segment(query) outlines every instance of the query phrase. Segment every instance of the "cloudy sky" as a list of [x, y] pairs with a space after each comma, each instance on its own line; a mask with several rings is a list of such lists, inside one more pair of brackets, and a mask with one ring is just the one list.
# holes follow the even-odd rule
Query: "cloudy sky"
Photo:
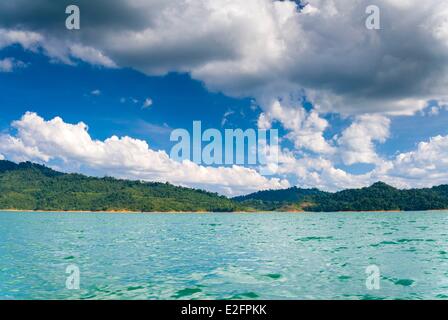
[[[438, 0], [419, 1], [413, 0], [310, 0], [306, 2], [263, 0], [157, 0], [87, 1], [14, 0], [0, 2], [0, 158], [15, 161], [36, 161], [67, 172], [79, 172], [99, 176], [108, 175], [124, 178], [163, 181], [235, 195], [263, 189], [285, 188], [294, 185], [332, 190], [365, 186], [380, 180], [399, 187], [420, 187], [448, 183], [448, 2]], [[174, 128], [191, 129], [193, 120], [201, 120], [205, 128], [277, 128], [281, 134], [281, 149], [279, 170], [275, 176], [264, 176], [254, 167], [235, 166], [209, 167], [186, 161], [181, 163], [168, 158], [173, 143], [168, 140]], [[78, 5], [81, 12], [81, 30], [67, 30], [65, 8], [70, 4]], [[373, 3], [380, 9], [380, 30], [366, 29], [366, 8]]]

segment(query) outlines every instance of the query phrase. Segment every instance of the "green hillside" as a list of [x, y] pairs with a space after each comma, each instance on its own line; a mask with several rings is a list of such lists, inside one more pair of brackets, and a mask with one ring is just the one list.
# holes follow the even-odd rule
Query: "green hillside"
[[324, 192], [317, 189], [303, 189], [295, 187], [283, 190], [267, 190], [231, 199], [205, 191], [179, 187], [166, 183], [155, 183], [136, 181], [120, 180], [108, 177], [104, 178], [89, 177], [78, 174], [65, 174], [40, 165], [28, 162], [17, 164], [7, 161], [0, 161], [0, 209], [59, 211], [124, 211], [147, 212], [176, 212], [180, 211], [201, 212], [264, 211], [313, 211], [318, 212], [355, 211], [380, 211], [399, 210], [406, 211], [448, 209], [448, 185], [422, 189], [401, 190], [380, 182], [369, 187], [358, 189], [349, 189], [334, 193]]
[[235, 197], [234, 200], [248, 207], [254, 208], [255, 210], [268, 211], [294, 211], [301, 210], [301, 203], [310, 196], [324, 194], [326, 193], [316, 189], [303, 189], [295, 187], [279, 190], [271, 190], [261, 191], [244, 196]]
[[313, 211], [363, 211], [390, 210], [413, 211], [427, 210], [448, 209], [448, 186], [444, 185], [436, 187], [423, 189], [418, 189], [400, 190], [381, 182], [379, 182], [369, 187], [358, 189], [351, 189], [333, 193], [322, 194], [313, 196], [309, 201], [315, 203], [306, 209]]
[[314, 189], [306, 189], [292, 188], [280, 191], [275, 190], [260, 192], [245, 196], [235, 198], [235, 200], [246, 206], [254, 207], [260, 210], [277, 210], [281, 211], [285, 208], [295, 208], [299, 210], [322, 212], [355, 211], [393, 211], [391, 210], [411, 211], [448, 209], [448, 185], [442, 185], [437, 187], [422, 189], [418, 189], [400, 190], [381, 182], [378, 182], [369, 187], [358, 189], [349, 189], [334, 193], [324, 192]]
[[45, 167], [27, 162], [19, 164], [7, 161], [0, 161], [0, 209], [39, 210], [57, 210], [66, 211], [70, 210], [91, 211], [133, 211], [156, 212], [179, 211], [207, 211], [224, 212], [238, 210], [239, 205], [223, 196], [203, 191], [179, 187], [163, 183], [148, 183], [137, 181], [118, 180], [113, 178], [97, 178], [76, 174], [64, 174]]

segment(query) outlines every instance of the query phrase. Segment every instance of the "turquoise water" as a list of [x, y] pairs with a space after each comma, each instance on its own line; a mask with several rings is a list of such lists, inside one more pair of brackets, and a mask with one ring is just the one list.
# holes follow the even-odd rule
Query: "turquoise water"
[[[72, 213], [0, 213], [0, 299], [330, 299], [448, 299], [448, 212], [382, 213], [240, 214], [94, 214]], [[365, 285], [366, 277], [365, 268], [370, 265], [377, 265], [381, 270], [380, 290], [368, 290]], [[80, 290], [66, 290], [66, 267], [73, 264], [80, 268]]]

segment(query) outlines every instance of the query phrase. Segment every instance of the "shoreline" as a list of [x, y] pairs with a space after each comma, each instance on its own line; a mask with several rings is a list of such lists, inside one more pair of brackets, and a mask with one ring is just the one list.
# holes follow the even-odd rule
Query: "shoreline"
[[439, 209], [414, 211], [392, 210], [371, 210], [349, 211], [320, 212], [306, 211], [290, 210], [292, 211], [242, 211], [220, 212], [198, 211], [155, 211], [147, 212], [137, 211], [123, 210], [101, 211], [73, 210], [31, 210], [9, 209], [0, 209], [0, 212], [21, 213], [21, 212], [26, 213], [85, 213], [87, 214], [92, 213], [115, 214], [212, 214], [216, 213], [237, 214], [268, 214], [273, 213], [296, 214], [324, 213], [395, 213], [418, 212], [444, 211], [448, 211], [448, 209]]
[[76, 210], [32, 210], [10, 209], [0, 209], [0, 212], [12, 212], [10, 213], [16, 212], [21, 213], [19, 212], [32, 213], [96, 213], [119, 214], [141, 214], [162, 213], [171, 214], [184, 213], [188, 213], [203, 214], [212, 213], [214, 212], [200, 211], [180, 211], [158, 212], [157, 211], [151, 212], [147, 212], [137, 211], [123, 210], [101, 211]]

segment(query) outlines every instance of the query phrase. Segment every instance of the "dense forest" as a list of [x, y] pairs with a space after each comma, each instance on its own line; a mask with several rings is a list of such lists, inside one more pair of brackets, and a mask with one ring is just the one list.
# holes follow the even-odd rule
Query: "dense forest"
[[333, 193], [321, 191], [317, 189], [303, 189], [295, 187], [283, 190], [268, 190], [230, 199], [211, 192], [174, 186], [170, 184], [123, 180], [107, 177], [102, 178], [90, 177], [79, 174], [69, 174], [58, 172], [44, 166], [27, 162], [18, 164], [8, 161], [0, 161], [0, 209], [63, 211], [124, 211], [147, 212], [177, 212], [181, 211], [194, 212], [275, 211], [304, 211], [325, 212], [348, 211], [386, 211], [397, 210], [404, 211], [448, 209], [448, 184], [431, 188], [400, 190], [381, 182], [376, 183], [369, 187], [358, 189], [349, 189]]
[[308, 189], [292, 188], [280, 191], [276, 190], [259, 192], [242, 197], [235, 198], [235, 200], [246, 206], [250, 206], [262, 210], [278, 210], [282, 211], [282, 208], [286, 208], [309, 211], [320, 212], [357, 211], [414, 211], [427, 210], [448, 209], [448, 185], [443, 185], [431, 188], [400, 190], [381, 182], [378, 182], [369, 187], [358, 189], [349, 189], [334, 193], [324, 192], [314, 189]]
[[323, 194], [325, 193], [317, 189], [304, 189], [293, 187], [288, 189], [260, 191], [249, 195], [232, 198], [246, 207], [259, 211], [303, 211], [303, 205], [306, 204], [306, 199], [311, 196]]
[[161, 183], [149, 183], [137, 181], [118, 180], [110, 177], [100, 178], [89, 177], [78, 174], [66, 174], [58, 172], [43, 166], [27, 162], [18, 164], [7, 161], [0, 161], [0, 208], [4, 209], [64, 211], [74, 210], [87, 211], [134, 211], [141, 212], [193, 211], [195, 212], [204, 211], [225, 212], [238, 210], [239, 204], [227, 198], [213, 193], [174, 186], [169, 184]]

